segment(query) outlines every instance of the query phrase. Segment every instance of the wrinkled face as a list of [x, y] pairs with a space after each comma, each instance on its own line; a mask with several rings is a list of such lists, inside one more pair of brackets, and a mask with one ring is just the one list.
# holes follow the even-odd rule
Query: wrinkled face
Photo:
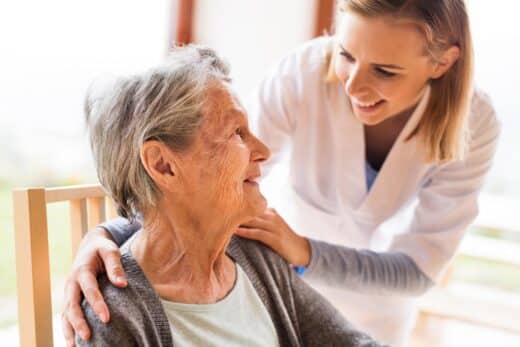
[[366, 125], [375, 125], [400, 113], [414, 106], [418, 101], [425, 86], [429, 80], [434, 70], [434, 62], [425, 54], [426, 40], [415, 25], [383, 17], [369, 18], [354, 14], [347, 11], [341, 17], [336, 35], [338, 48], [335, 66], [335, 70], [339, 80], [343, 83], [356, 117]]
[[266, 209], [266, 202], [259, 189], [258, 182], [260, 174], [260, 163], [269, 157], [269, 151], [265, 145], [250, 132], [245, 110], [234, 93], [226, 83], [214, 82], [209, 90], [209, 101], [204, 108], [204, 120], [194, 143], [187, 152], [182, 154], [181, 172], [182, 176], [184, 193], [193, 208], [205, 210], [210, 215], [217, 213], [219, 217], [242, 222], [258, 215]]

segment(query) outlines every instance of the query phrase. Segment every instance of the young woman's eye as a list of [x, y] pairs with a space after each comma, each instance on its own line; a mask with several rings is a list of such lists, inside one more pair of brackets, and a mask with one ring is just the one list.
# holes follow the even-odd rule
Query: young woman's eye
[[397, 73], [390, 72], [386, 70], [380, 68], [376, 68], [376, 70], [375, 70], [378, 75], [385, 78], [389, 78], [395, 76], [396, 74]]
[[353, 62], [355, 61], [353, 57], [350, 54], [345, 51], [340, 51], [340, 55], [342, 55], [347, 61], [352, 63]]

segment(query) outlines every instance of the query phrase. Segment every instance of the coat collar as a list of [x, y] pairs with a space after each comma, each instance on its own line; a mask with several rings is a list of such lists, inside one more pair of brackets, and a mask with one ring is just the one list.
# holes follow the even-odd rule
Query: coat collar
[[430, 96], [430, 87], [427, 85], [417, 106], [392, 147], [370, 191], [367, 191], [365, 166], [366, 162], [364, 131], [363, 124], [355, 117], [350, 103], [346, 97], [343, 88], [339, 88], [342, 94], [343, 105], [337, 109], [343, 113], [337, 116], [343, 119], [338, 128], [339, 133], [338, 138], [349, 135], [350, 141], [337, 141], [341, 155], [338, 167], [338, 177], [346, 177], [350, 182], [339, 185], [338, 200], [340, 207], [345, 213], [370, 214], [381, 212], [392, 207], [394, 202], [392, 198], [399, 194], [404, 184], [399, 183], [408, 175], [415, 175], [422, 174], [422, 168], [427, 165], [423, 158], [424, 152], [420, 150], [420, 146], [416, 137], [406, 141], [407, 137], [416, 127], [423, 115]]

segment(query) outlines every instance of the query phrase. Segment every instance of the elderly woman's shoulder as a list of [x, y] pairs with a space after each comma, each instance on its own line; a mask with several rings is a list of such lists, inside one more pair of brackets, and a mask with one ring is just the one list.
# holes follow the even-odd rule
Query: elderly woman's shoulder
[[[98, 279], [99, 287], [104, 299], [109, 307], [112, 316], [122, 313], [127, 314], [127, 310], [132, 310], [136, 304], [132, 304], [140, 301], [142, 298], [139, 292], [141, 290], [145, 293], [150, 290], [153, 294], [153, 289], [148, 282], [142, 283], [146, 280], [136, 261], [128, 254], [122, 254], [121, 261], [129, 284], [123, 288], [117, 287], [111, 283], [106, 274], [102, 274]], [[83, 300], [83, 306], [84, 310], [90, 310], [92, 309], [86, 300]]]
[[154, 310], [154, 306], [160, 305], [153, 289], [138, 266], [136, 261], [128, 254], [123, 254], [121, 260], [128, 282], [127, 286], [123, 288], [116, 287], [109, 280], [106, 274], [101, 275], [98, 279], [99, 289], [108, 307], [110, 314], [110, 320], [107, 324], [103, 323], [94, 311], [93, 307], [84, 298], [82, 302], [82, 308], [86, 319], [92, 331], [92, 337], [88, 344], [82, 345], [96, 345], [96, 343], [105, 343], [114, 339], [121, 341], [132, 338], [137, 332], [151, 328], [153, 327], [142, 327], [143, 322], [154, 322], [143, 317], [146, 313]]
[[246, 263], [253, 265], [258, 271], [280, 272], [282, 275], [287, 273], [290, 269], [286, 261], [278, 254], [262, 243], [257, 241], [243, 238], [234, 235], [228, 247], [228, 254], [242, 266]]
[[[110, 314], [110, 319], [108, 323], [103, 323], [97, 315], [92, 306], [83, 298], [81, 306], [91, 331], [91, 337], [87, 342], [76, 336], [76, 344], [79, 346], [93, 346], [110, 343], [115, 338], [119, 339], [121, 337], [128, 338], [132, 335], [128, 334], [130, 327], [124, 320], [128, 312], [140, 313], [134, 310], [135, 307], [130, 299], [128, 288], [118, 288], [111, 284], [106, 275], [104, 274], [98, 278], [99, 289], [108, 307]], [[123, 302], [130, 304], [125, 306], [121, 304]]]

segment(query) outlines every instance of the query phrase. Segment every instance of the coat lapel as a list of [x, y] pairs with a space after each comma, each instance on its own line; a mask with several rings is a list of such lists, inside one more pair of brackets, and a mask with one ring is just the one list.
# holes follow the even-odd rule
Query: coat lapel
[[334, 175], [338, 181], [343, 181], [337, 184], [338, 189], [337, 194], [338, 204], [341, 210], [349, 214], [363, 203], [367, 193], [365, 181], [365, 156], [363, 124], [354, 116], [350, 102], [347, 97], [342, 86], [335, 89], [333, 108], [337, 111], [336, 115], [338, 117], [334, 134], [334, 143], [333, 147], [335, 152], [337, 165], [334, 167], [337, 171]]
[[423, 153], [416, 137], [405, 142], [408, 135], [414, 130], [421, 118], [429, 100], [430, 88], [426, 87], [421, 100], [396, 141], [386, 159], [370, 191], [367, 193], [365, 165], [366, 161], [363, 124], [355, 117], [349, 101], [341, 86], [335, 90], [333, 105], [338, 112], [338, 120], [335, 132], [335, 147], [337, 164], [335, 176], [344, 182], [338, 184], [337, 201], [341, 211], [346, 215], [370, 218], [383, 219], [393, 213], [403, 204], [405, 199], [410, 193], [410, 189], [415, 189], [414, 183], [421, 177], [430, 165], [426, 164], [423, 159]]
[[[371, 189], [365, 196], [361, 204], [358, 205], [357, 213], [361, 216], [365, 215], [376, 216], [383, 218], [393, 214], [399, 207], [403, 205], [410, 194], [410, 189], [416, 187], [416, 183], [430, 165], [424, 162], [424, 152], [420, 148], [421, 145], [416, 137], [406, 141], [409, 134], [414, 130], [421, 118], [428, 103], [431, 88], [427, 87], [416, 109], [401, 132], [386, 159]], [[362, 177], [365, 178], [365, 172]]]

